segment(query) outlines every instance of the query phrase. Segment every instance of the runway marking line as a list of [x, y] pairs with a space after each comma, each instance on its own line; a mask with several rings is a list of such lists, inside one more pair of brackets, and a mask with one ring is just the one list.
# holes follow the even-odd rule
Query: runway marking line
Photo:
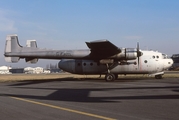
[[38, 102], [31, 100], [21, 98], [17, 97], [13, 97], [11, 96], [9, 97], [17, 100], [24, 101], [26, 102], [35, 104], [44, 106], [57, 109], [70, 112], [84, 115], [93, 117], [98, 118], [105, 120], [117, 120], [115, 119], [111, 118], [103, 116], [102, 116], [95, 114], [84, 112], [80, 111], [67, 108], [53, 105], [48, 104], [40, 102]]

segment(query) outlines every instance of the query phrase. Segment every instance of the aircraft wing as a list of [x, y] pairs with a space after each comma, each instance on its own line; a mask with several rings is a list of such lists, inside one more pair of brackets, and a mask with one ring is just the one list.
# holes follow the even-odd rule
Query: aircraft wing
[[121, 49], [116, 46], [107, 40], [96, 40], [98, 41], [86, 42], [86, 43], [89, 48], [91, 51], [91, 52], [90, 56], [94, 58], [104, 58], [109, 57], [121, 52]]

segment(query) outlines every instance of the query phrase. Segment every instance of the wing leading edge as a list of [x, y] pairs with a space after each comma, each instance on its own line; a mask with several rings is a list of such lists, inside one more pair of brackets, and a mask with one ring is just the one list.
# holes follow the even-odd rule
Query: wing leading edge
[[86, 43], [89, 48], [91, 51], [90, 56], [94, 58], [100, 58], [98, 59], [105, 58], [106, 58], [114, 55], [121, 52], [121, 49], [116, 46], [107, 40], [96, 40], [98, 41], [86, 42]]

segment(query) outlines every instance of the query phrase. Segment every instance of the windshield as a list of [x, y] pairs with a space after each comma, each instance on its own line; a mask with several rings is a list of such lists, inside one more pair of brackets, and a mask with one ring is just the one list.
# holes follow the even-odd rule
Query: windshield
[[166, 54], [162, 54], [163, 59], [168, 59], [168, 56]]

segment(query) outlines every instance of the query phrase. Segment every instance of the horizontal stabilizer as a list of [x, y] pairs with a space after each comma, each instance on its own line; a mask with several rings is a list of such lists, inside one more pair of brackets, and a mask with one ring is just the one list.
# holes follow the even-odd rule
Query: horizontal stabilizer
[[18, 57], [5, 57], [5, 61], [8, 62], [13, 63], [17, 63], [18, 62], [20, 58]]

